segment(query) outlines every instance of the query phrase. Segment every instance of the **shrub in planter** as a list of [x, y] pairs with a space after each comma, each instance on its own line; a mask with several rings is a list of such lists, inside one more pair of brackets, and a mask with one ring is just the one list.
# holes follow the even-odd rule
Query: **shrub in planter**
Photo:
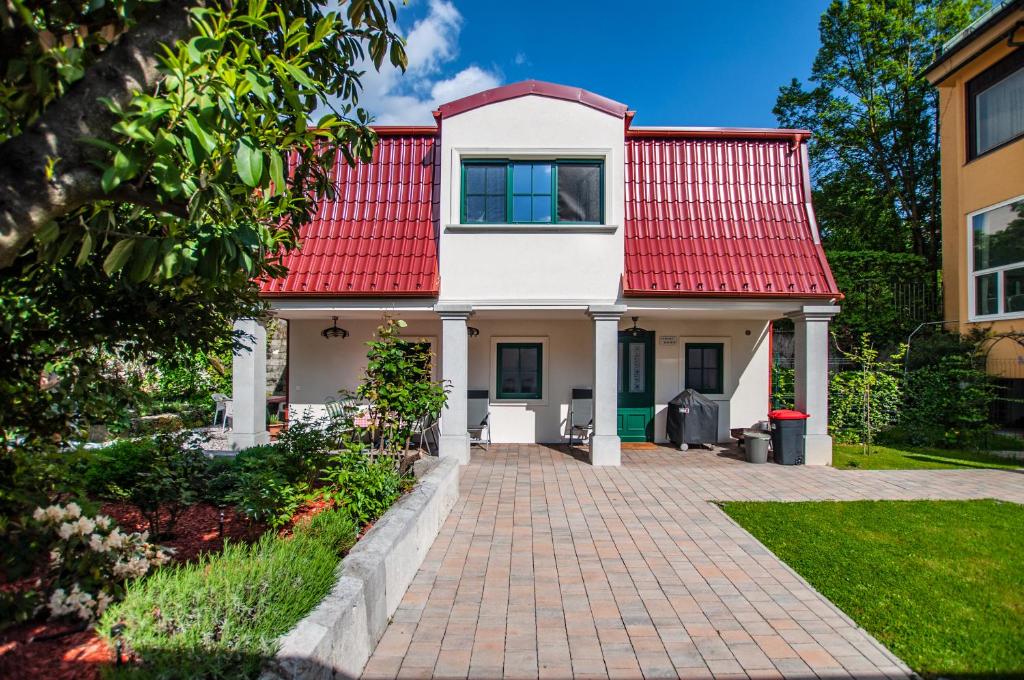
[[169, 552], [149, 543], [147, 533], [123, 533], [108, 516], [86, 517], [76, 503], [69, 503], [65, 506], [57, 505], [36, 509], [32, 517], [43, 544], [48, 547], [49, 565], [42, 589], [47, 596], [46, 605], [51, 617], [74, 616], [90, 622], [100, 616], [109, 604], [120, 597], [128, 580], [141, 576], [171, 559]]
[[103, 499], [126, 502], [136, 507], [149, 523], [151, 534], [156, 538], [172, 533], [178, 516], [185, 507], [203, 498], [208, 472], [208, 462], [200, 447], [186, 435], [171, 435], [163, 434], [150, 439], [126, 440], [96, 451], [86, 474], [86, 487], [94, 495]]
[[286, 524], [294, 513], [309, 497], [310, 486], [307, 482], [306, 460], [310, 454], [299, 447], [292, 449], [280, 444], [257, 446], [244, 450], [237, 455], [229, 473], [230, 482], [223, 485], [230, 488], [224, 494], [224, 499], [235, 506], [237, 510], [253, 522], [269, 524], [272, 528], [278, 528]]
[[325, 494], [346, 510], [353, 519], [361, 525], [374, 521], [388, 509], [401, 494], [403, 478], [399, 475], [395, 459], [387, 456], [372, 458], [359, 452], [344, 452], [333, 457], [330, 467], [324, 472], [323, 479], [329, 486], [329, 491]]

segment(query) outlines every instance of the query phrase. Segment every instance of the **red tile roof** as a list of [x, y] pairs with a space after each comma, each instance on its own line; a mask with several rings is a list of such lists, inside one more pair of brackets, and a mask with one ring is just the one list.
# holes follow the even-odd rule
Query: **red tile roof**
[[322, 200], [312, 221], [300, 230], [300, 249], [285, 256], [284, 265], [290, 270], [286, 278], [261, 281], [261, 293], [265, 296], [407, 296], [436, 297], [439, 288], [435, 221], [439, 157], [435, 152], [437, 138], [435, 128], [382, 128], [376, 128], [380, 137], [370, 162], [350, 167], [339, 153], [335, 173], [338, 192], [335, 200]]
[[635, 296], [760, 296], [837, 297], [839, 293], [818, 239], [812, 211], [806, 158], [802, 141], [809, 133], [798, 131], [691, 129], [629, 129], [626, 140], [625, 243], [624, 295]]

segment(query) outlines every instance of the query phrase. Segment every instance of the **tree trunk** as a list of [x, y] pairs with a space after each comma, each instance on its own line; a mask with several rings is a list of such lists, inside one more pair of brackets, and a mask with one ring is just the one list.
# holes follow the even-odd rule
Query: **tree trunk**
[[[141, 11], [137, 24], [102, 54], [79, 81], [70, 87], [67, 93], [47, 108], [39, 119], [23, 132], [0, 145], [0, 269], [9, 266], [30, 240], [43, 226], [86, 204], [106, 197], [100, 186], [101, 171], [92, 162], [105, 159], [105, 152], [83, 142], [83, 137], [115, 141], [112, 129], [118, 118], [98, 99], [106, 97], [121, 105], [128, 105], [135, 91], [152, 92], [161, 79], [157, 58], [160, 44], [172, 45], [190, 33], [188, 6], [201, 3], [166, 0]], [[56, 162], [52, 179], [46, 179], [46, 168], [50, 158]]]

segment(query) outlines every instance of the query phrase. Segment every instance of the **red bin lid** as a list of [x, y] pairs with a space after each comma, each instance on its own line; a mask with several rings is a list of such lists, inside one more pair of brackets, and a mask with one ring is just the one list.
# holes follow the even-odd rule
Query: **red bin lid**
[[809, 414], [800, 411], [787, 409], [779, 409], [768, 412], [769, 419], [776, 420], [800, 420], [809, 418]]

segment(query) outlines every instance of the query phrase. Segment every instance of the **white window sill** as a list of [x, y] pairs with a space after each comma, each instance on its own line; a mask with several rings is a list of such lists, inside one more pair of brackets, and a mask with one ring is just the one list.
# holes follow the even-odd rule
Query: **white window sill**
[[468, 233], [576, 233], [608, 234], [615, 233], [618, 229], [618, 225], [592, 224], [477, 224], [450, 224], [445, 226], [445, 232]]
[[1010, 313], [975, 316], [970, 316], [967, 323], [983, 323], [1007, 320], [1015, 320], [1024, 319], [1024, 312], [1016, 312]]

